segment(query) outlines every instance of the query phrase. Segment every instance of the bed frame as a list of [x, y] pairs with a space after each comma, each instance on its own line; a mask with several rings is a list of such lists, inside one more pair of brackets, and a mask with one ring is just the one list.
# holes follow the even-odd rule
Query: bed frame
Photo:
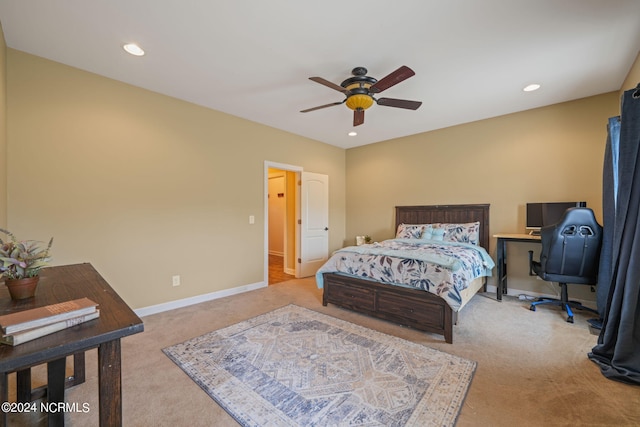
[[[443, 299], [426, 291], [395, 286], [336, 273], [324, 273], [323, 307], [330, 303], [362, 313], [428, 332], [444, 335], [446, 343], [453, 343], [453, 325], [457, 320], [457, 315]], [[479, 237], [479, 245], [489, 251], [489, 204], [467, 204], [465, 205], [402, 206], [396, 206], [396, 229], [399, 224], [454, 223], [480, 222]], [[484, 283], [486, 292], [486, 277]]]

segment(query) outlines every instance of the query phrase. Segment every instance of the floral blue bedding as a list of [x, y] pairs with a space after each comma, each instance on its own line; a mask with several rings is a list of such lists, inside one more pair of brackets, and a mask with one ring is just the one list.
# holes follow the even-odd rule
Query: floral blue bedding
[[484, 248], [472, 244], [440, 241], [424, 239], [391, 239], [366, 245], [347, 247], [336, 251], [331, 257], [316, 273], [316, 281], [319, 288], [323, 287], [323, 273], [329, 272], [340, 273], [389, 284], [424, 290], [439, 296], [445, 300], [454, 311], [458, 311], [462, 301], [460, 292], [466, 288], [470, 282], [479, 277], [491, 275], [491, 271], [495, 264]]

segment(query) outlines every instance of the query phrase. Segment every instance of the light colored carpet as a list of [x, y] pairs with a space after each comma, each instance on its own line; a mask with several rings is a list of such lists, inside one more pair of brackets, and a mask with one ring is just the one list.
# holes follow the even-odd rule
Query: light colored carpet
[[474, 362], [376, 331], [295, 305], [289, 305], [265, 314], [169, 347], [162, 350], [188, 375], [243, 426], [450, 426], [454, 424], [472, 378], [476, 366]]
[[[640, 388], [606, 379], [595, 364], [586, 357], [597, 341], [597, 336], [591, 334], [586, 321], [590, 316], [577, 312], [574, 324], [569, 324], [560, 310], [552, 307], [541, 307], [535, 312], [530, 311], [528, 303], [508, 296], [501, 302], [495, 301], [495, 293], [479, 294], [463, 309], [453, 330], [453, 344], [446, 344], [442, 337], [410, 329], [333, 306], [322, 307], [322, 293], [312, 278], [285, 282], [257, 290], [158, 314], [144, 317], [145, 332], [122, 339], [123, 425], [135, 427], [142, 426], [237, 427], [238, 423], [162, 352], [163, 348], [292, 304], [318, 311], [353, 323], [477, 362], [477, 369], [458, 418], [457, 427], [590, 426], [640, 426]], [[66, 391], [67, 402], [90, 403], [89, 413], [71, 413], [64, 416], [68, 427], [98, 426], [98, 381], [96, 350], [87, 353], [87, 382]], [[11, 416], [10, 426], [46, 426], [46, 417], [37, 423], [38, 414], [24, 414], [22, 423]], [[33, 380], [35, 387], [46, 381], [46, 369], [34, 369]], [[11, 393], [15, 391], [15, 374], [9, 377]], [[217, 284], [212, 274], [212, 286]]]

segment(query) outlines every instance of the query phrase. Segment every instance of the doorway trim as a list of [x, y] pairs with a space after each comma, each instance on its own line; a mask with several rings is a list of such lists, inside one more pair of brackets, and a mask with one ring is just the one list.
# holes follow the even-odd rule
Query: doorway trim
[[[281, 163], [265, 160], [264, 163], [263, 193], [264, 207], [264, 245], [263, 252], [264, 256], [263, 265], [264, 276], [263, 280], [268, 286], [269, 280], [269, 264], [268, 260], [269, 256], [269, 241], [268, 237], [269, 233], [269, 217], [268, 213], [269, 207], [268, 193], [269, 187], [269, 168], [295, 172], [299, 175], [303, 172], [303, 168], [299, 166]], [[296, 197], [296, 209], [299, 213], [300, 205], [299, 197]], [[296, 258], [299, 256], [299, 244], [295, 244]]]

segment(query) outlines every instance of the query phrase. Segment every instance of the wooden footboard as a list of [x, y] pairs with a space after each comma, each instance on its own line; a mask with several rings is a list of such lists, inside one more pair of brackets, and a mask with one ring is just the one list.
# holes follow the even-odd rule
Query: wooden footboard
[[428, 332], [444, 335], [445, 340], [448, 344], [453, 342], [453, 325], [456, 321], [456, 312], [442, 299], [425, 291], [400, 287], [333, 273], [324, 273], [323, 298], [323, 305], [330, 303], [362, 313]]

